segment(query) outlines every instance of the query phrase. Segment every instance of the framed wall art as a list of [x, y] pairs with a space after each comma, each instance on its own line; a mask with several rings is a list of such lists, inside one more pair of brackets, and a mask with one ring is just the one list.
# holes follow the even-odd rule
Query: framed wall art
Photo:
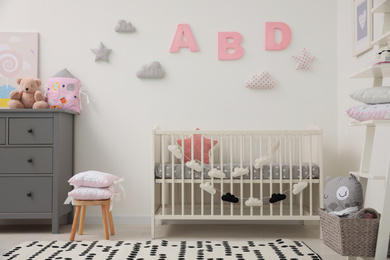
[[352, 55], [357, 56], [367, 51], [372, 48], [371, 42], [372, 40], [372, 16], [371, 14], [372, 0], [352, 0], [352, 6], [353, 42]]
[[38, 33], [32, 32], [0, 32], [0, 109], [4, 108], [8, 108], [9, 94], [12, 90], [19, 90], [19, 86], [16, 82], [16, 78], [31, 77], [38, 77]]

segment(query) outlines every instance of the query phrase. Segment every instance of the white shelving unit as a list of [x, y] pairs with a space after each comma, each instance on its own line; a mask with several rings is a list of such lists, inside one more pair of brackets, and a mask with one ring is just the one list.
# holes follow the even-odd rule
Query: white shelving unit
[[390, 42], [390, 31], [388, 32], [383, 34], [379, 39], [372, 41], [372, 45], [377, 45], [382, 46], [386, 45], [386, 43]]
[[[390, 126], [390, 120], [370, 120], [354, 124], [351, 126], [362, 126], [366, 128], [365, 139], [360, 163], [359, 172], [350, 172], [360, 178], [363, 178], [369, 180], [381, 180], [385, 181], [385, 191], [384, 198], [390, 198], [390, 157], [387, 163], [387, 176], [373, 174], [370, 170], [372, 153], [376, 129], [377, 126]], [[383, 202], [383, 207], [378, 234], [376, 251], [375, 256], [375, 260], [382, 260], [387, 259], [390, 231], [390, 203]], [[364, 69], [350, 76], [351, 79], [366, 78], [374, 78], [373, 87], [382, 86], [384, 77], [390, 77], [390, 64], [382, 64], [380, 65], [374, 65]], [[386, 0], [372, 9], [371, 13], [384, 13], [384, 18], [382, 36], [371, 43], [379, 47], [388, 46], [390, 42], [390, 0]], [[347, 257], [348, 260], [357, 259], [357, 257]]]
[[390, 3], [389, 1], [385, 1], [383, 2], [377, 6], [373, 8], [372, 8], [371, 12], [374, 13], [383, 13], [390, 12]]
[[359, 78], [379, 78], [390, 77], [390, 64], [383, 64], [379, 65], [374, 65], [364, 69], [350, 76], [350, 78], [354, 79]]
[[[366, 127], [365, 141], [361, 158], [359, 170], [358, 172], [349, 172], [360, 178], [363, 178], [371, 180], [381, 180], [385, 181], [385, 193], [384, 198], [390, 198], [390, 160], [388, 161], [387, 172], [386, 176], [381, 175], [377, 175], [370, 171], [371, 161], [376, 127], [385, 125], [390, 126], [390, 121], [386, 120], [369, 120], [352, 125], [355, 126], [361, 126]], [[389, 242], [390, 230], [390, 203], [386, 203], [386, 200], [384, 200], [379, 227], [375, 257], [375, 260], [380, 260], [387, 259], [388, 246]], [[348, 260], [357, 259], [356, 257], [347, 257]]]
[[370, 12], [374, 14], [383, 13], [384, 17], [384, 19], [382, 31], [382, 36], [378, 39], [372, 41], [372, 45], [384, 46], [389, 44], [390, 40], [390, 1], [386, 0], [372, 9]]

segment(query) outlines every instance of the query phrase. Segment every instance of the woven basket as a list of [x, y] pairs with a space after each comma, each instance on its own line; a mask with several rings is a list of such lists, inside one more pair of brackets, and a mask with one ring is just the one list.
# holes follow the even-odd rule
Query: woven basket
[[[324, 211], [324, 209], [319, 209], [321, 225], [324, 243], [329, 247], [341, 255], [346, 256], [375, 257], [378, 229], [379, 228], [380, 214], [373, 209], [368, 209], [377, 214], [378, 218], [374, 219], [350, 218], [341, 218], [337, 216], [333, 216]], [[361, 210], [368, 210], [366, 208]], [[359, 212], [355, 215], [358, 216]]]

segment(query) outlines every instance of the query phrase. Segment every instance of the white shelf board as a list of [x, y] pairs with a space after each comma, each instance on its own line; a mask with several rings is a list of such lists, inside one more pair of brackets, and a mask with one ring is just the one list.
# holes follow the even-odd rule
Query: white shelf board
[[353, 122], [349, 125], [351, 126], [370, 126], [385, 125], [389, 125], [390, 127], [390, 120], [366, 120], [368, 121], [364, 121], [358, 122], [359, 121]]
[[367, 178], [365, 179], [381, 180], [386, 180], [386, 177], [384, 176], [377, 176], [366, 173], [352, 172], [349, 173], [352, 174], [356, 176], [356, 177]]
[[390, 31], [384, 34], [378, 39], [371, 42], [372, 45], [388, 45], [390, 42]]
[[382, 64], [380, 65], [375, 65], [371, 66], [352, 75], [348, 78], [354, 79], [352, 78], [375, 78], [386, 77], [390, 77], [390, 64]]
[[372, 8], [371, 12], [374, 13], [379, 13], [390, 12], [390, 1], [388, 0], [386, 1], [385, 1], [373, 8]]

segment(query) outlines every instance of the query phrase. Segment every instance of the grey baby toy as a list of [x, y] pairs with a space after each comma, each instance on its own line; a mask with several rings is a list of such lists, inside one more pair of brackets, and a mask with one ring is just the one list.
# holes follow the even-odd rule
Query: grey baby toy
[[324, 199], [325, 209], [328, 213], [340, 216], [352, 217], [362, 208], [363, 204], [363, 192], [362, 187], [360, 183], [352, 173], [350, 176], [345, 176], [339, 177], [332, 179], [327, 179], [327, 183], [324, 190]]

